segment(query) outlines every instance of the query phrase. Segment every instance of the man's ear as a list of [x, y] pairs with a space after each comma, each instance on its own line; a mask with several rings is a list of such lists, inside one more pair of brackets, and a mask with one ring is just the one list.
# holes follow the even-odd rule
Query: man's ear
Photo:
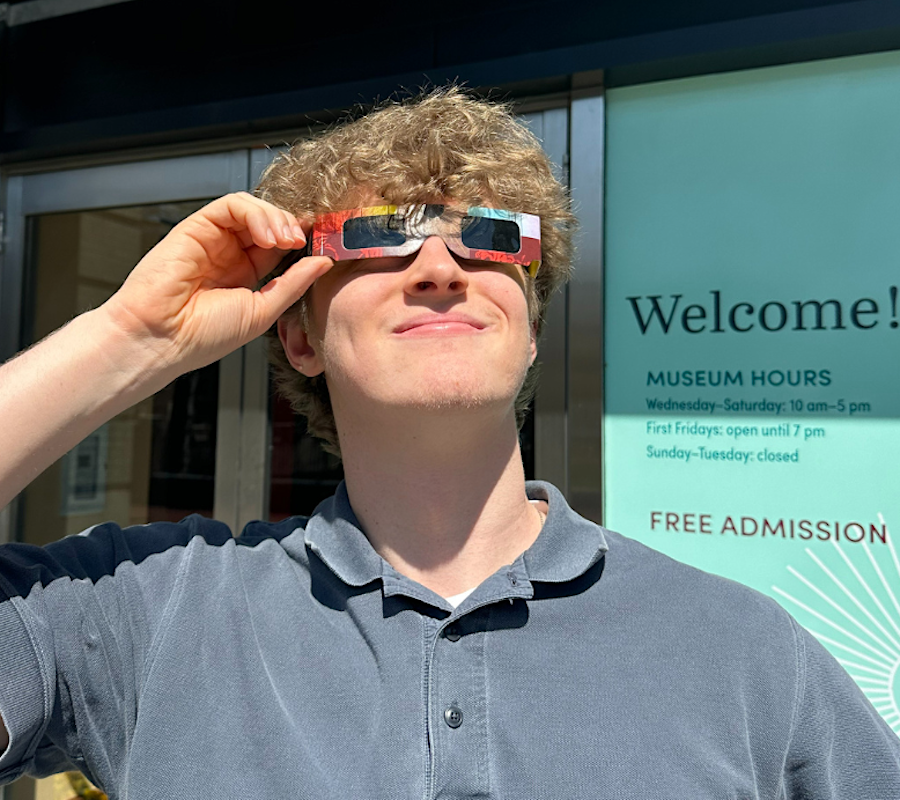
[[531, 333], [530, 338], [529, 349], [530, 357], [529, 366], [535, 363], [537, 355], [537, 322], [534, 322], [530, 327]]
[[287, 357], [291, 365], [299, 372], [309, 377], [314, 377], [325, 371], [318, 353], [310, 341], [308, 334], [304, 329], [297, 315], [290, 318], [281, 317], [277, 323], [278, 334]]

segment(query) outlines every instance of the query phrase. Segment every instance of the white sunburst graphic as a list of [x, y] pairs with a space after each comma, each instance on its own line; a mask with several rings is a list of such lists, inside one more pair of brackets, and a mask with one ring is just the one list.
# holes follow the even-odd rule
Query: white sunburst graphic
[[[889, 532], [886, 538], [893, 568], [889, 572], [892, 582], [888, 580], [866, 541], [852, 545], [852, 552], [864, 551], [871, 569], [865, 577], [847, 553], [847, 548], [832, 540], [833, 551], [839, 555], [838, 570], [830, 568], [826, 561], [807, 547], [805, 551], [816, 565], [802, 573], [791, 565], [786, 568], [806, 588], [792, 594], [777, 586], [772, 590], [791, 604], [794, 615], [837, 659], [861, 688], [872, 704], [896, 733], [900, 734], [900, 607], [895, 590], [900, 591], [900, 563]], [[835, 573], [842, 571], [841, 563], [850, 571], [842, 578]], [[881, 525], [887, 530], [883, 516], [878, 514]]]

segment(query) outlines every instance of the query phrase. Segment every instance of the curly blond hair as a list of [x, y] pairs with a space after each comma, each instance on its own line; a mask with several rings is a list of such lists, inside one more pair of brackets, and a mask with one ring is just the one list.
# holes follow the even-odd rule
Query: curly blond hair
[[[299, 142], [276, 158], [262, 176], [255, 195], [300, 217], [353, 207], [363, 193], [378, 195], [393, 206], [430, 202], [436, 197], [448, 198], [467, 206], [490, 206], [537, 215], [541, 218], [542, 264], [534, 281], [529, 281], [529, 313], [539, 335], [545, 309], [553, 292], [569, 278], [575, 221], [566, 189], [553, 174], [552, 166], [536, 137], [513, 115], [511, 106], [474, 97], [456, 86], [447, 86], [403, 100], [389, 100], [368, 113]], [[269, 354], [274, 367], [276, 384], [296, 412], [305, 415], [309, 432], [323, 440], [325, 450], [340, 456], [339, 442], [325, 375], [307, 377], [291, 367], [274, 327], [269, 333]], [[532, 367], [515, 402], [520, 427], [535, 389], [536, 368]], [[299, 314], [306, 324], [306, 306], [303, 298], [287, 314]]]

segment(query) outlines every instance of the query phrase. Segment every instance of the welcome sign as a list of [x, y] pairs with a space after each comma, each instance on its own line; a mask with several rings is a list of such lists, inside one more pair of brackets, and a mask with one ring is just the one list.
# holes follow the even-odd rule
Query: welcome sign
[[900, 731], [900, 466], [900, 111], [900, 56], [892, 53], [609, 90], [607, 97], [607, 150], [605, 330], [605, 524], [681, 560], [744, 583], [775, 598], [834, 653], [896, 731]]

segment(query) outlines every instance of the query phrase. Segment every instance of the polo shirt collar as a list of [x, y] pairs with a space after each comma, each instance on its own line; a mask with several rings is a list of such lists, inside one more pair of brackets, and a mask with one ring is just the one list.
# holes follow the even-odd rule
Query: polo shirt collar
[[[524, 569], [526, 581], [559, 583], [577, 578], [600, 560], [609, 548], [601, 527], [580, 516], [569, 507], [561, 493], [550, 483], [535, 481], [525, 484], [528, 499], [547, 501], [549, 509], [542, 531], [534, 543], [517, 561]], [[396, 573], [375, 551], [365, 535], [350, 505], [345, 483], [341, 482], [334, 496], [320, 503], [307, 523], [304, 542], [345, 584], [358, 587]]]
[[304, 543], [345, 583], [352, 586], [362, 586], [381, 577], [384, 561], [373, 548], [362, 530], [361, 526], [352, 509], [344, 481], [342, 481], [333, 496], [321, 502], [314, 511], [306, 526]]
[[527, 577], [532, 581], [557, 583], [572, 580], [582, 575], [602, 558], [609, 548], [603, 528], [579, 515], [572, 510], [559, 490], [551, 484], [539, 481], [526, 482], [526, 491], [529, 499], [546, 501], [550, 509], [540, 534], [532, 545], [522, 556]]

